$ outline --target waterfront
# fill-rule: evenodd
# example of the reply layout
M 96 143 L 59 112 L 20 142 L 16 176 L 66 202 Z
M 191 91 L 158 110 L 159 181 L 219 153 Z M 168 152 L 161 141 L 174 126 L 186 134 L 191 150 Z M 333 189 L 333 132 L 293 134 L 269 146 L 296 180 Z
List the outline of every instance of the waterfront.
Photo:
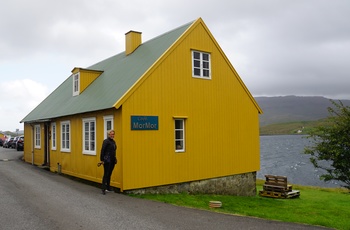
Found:
M 260 136 L 260 143 L 261 165 L 260 163 L 261 170 L 257 174 L 257 178 L 261 179 L 265 179 L 264 175 L 268 174 L 284 176 L 287 176 L 289 183 L 294 184 L 307 185 L 325 187 L 340 187 L 339 182 L 335 181 L 327 182 L 322 181 L 318 178 L 325 172 L 323 170 L 314 168 L 309 159 L 310 155 L 303 154 L 304 148 L 310 144 L 308 139 L 301 135 L 278 135 L 274 136 Z

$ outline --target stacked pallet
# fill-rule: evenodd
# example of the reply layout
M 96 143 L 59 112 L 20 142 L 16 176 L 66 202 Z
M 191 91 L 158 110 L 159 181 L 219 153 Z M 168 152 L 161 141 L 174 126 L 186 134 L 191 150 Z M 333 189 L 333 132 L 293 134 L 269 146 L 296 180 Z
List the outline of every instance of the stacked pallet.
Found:
M 292 185 L 288 185 L 287 181 L 287 177 L 283 176 L 267 175 L 265 175 L 266 180 L 263 186 L 263 190 L 259 191 L 259 195 L 262 196 L 276 198 L 292 198 L 299 197 L 300 195 L 300 191 L 298 190 L 294 190 L 292 189 Z

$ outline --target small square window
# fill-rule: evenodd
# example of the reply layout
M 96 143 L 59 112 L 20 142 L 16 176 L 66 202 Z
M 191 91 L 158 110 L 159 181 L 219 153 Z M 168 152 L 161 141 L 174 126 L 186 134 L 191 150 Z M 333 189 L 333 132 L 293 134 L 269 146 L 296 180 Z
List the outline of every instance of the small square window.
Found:
M 210 55 L 211 54 L 202 52 L 196 51 L 192 51 L 192 65 L 193 63 L 192 69 L 193 77 L 206 79 L 210 79 L 211 78 L 210 61 Z

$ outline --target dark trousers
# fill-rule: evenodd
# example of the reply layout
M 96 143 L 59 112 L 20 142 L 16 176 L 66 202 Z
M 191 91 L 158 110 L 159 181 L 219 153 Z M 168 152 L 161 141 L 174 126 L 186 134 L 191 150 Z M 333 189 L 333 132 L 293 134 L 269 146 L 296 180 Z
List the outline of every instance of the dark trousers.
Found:
M 103 164 L 104 168 L 104 173 L 102 183 L 102 189 L 104 190 L 108 189 L 109 191 L 110 187 L 110 183 L 111 175 L 115 166 L 115 164 L 113 163 L 105 163 Z

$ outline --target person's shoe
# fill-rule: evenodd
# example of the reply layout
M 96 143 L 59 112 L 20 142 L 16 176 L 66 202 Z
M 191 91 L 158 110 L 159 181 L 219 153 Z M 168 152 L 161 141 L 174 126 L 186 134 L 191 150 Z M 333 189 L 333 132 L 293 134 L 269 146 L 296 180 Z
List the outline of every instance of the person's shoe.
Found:
M 108 189 L 104 191 L 108 192 L 112 192 L 114 191 L 110 189 Z
M 102 194 L 105 195 L 106 194 L 105 191 L 107 190 L 102 189 Z

